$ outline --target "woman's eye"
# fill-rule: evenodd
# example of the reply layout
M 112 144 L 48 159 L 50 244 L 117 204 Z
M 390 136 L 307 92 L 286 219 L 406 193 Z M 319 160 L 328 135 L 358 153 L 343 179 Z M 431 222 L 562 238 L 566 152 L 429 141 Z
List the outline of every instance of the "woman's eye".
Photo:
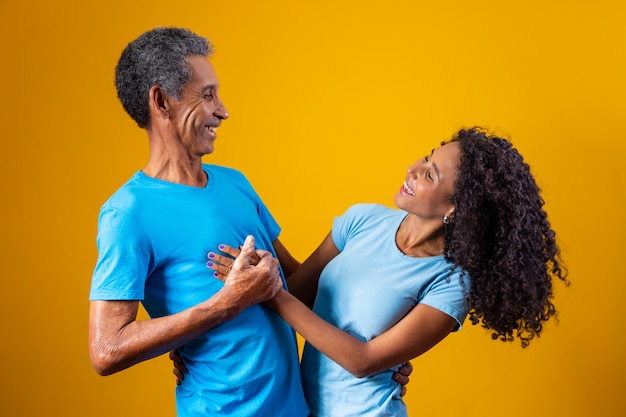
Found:
M 431 171 L 428 171 L 427 174 L 427 178 L 430 179 L 428 180 L 432 182 L 433 181 L 433 177 Z

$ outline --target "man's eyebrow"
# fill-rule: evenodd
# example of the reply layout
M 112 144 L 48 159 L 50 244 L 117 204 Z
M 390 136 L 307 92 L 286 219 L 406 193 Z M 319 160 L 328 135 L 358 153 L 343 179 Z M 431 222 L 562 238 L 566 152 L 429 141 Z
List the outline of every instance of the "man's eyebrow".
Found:
M 208 84 L 204 86 L 201 91 L 204 93 L 208 90 L 213 90 L 213 92 L 216 88 L 216 85 L 214 84 Z

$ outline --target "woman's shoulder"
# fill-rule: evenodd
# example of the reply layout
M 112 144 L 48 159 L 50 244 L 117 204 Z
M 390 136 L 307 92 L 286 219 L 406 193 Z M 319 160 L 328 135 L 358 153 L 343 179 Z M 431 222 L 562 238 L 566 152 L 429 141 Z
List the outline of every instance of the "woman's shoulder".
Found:
M 391 208 L 380 204 L 372 203 L 359 203 L 351 206 L 345 213 L 354 216 L 366 217 L 375 216 L 390 216 L 401 215 L 401 211 L 396 209 Z
M 395 224 L 399 218 L 405 215 L 401 210 L 394 209 L 380 204 L 364 203 L 359 203 L 348 208 L 343 215 L 338 217 L 339 222 L 345 224 L 349 224 L 360 227 L 358 228 L 369 227 L 375 227 L 382 224 L 384 225 Z

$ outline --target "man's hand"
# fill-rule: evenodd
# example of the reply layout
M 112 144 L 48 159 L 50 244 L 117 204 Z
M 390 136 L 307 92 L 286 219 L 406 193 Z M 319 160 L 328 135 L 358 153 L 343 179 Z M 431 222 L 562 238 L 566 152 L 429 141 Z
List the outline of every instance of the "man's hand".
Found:
M 282 287 L 282 281 L 278 269 L 278 263 L 269 252 L 255 251 L 253 237 L 247 238 L 240 255 L 232 264 L 230 272 L 226 275 L 224 287 L 205 301 L 177 313 L 149 320 L 136 320 L 139 304 L 138 300 L 94 300 L 90 301 L 89 326 L 89 349 L 90 359 L 95 370 L 101 375 L 108 375 L 122 370 L 180 347 L 224 322 L 233 318 L 243 310 L 251 305 L 263 302 L 274 297 Z M 257 265 L 252 265 L 257 256 L 259 260 Z
M 253 236 L 248 236 L 238 255 L 230 265 L 226 257 L 220 257 L 221 265 L 210 261 L 207 265 L 216 270 L 217 274 L 213 274 L 224 281 L 224 291 L 232 293 L 235 298 L 239 300 L 239 304 L 242 309 L 273 298 L 283 286 L 282 280 L 278 269 L 279 263 L 270 252 L 255 249 Z

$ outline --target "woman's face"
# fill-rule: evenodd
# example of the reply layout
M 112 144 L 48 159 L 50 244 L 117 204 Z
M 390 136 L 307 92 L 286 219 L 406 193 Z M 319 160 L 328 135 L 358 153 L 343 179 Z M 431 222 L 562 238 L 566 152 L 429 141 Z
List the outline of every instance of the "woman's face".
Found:
M 408 167 L 408 172 L 404 183 L 393 199 L 396 206 L 425 220 L 437 219 L 442 220 L 444 216 L 451 214 L 454 208 L 451 199 L 457 175 L 457 171 L 460 160 L 460 150 L 458 142 L 451 142 L 433 150 L 431 154 L 417 161 L 412 165 Z

